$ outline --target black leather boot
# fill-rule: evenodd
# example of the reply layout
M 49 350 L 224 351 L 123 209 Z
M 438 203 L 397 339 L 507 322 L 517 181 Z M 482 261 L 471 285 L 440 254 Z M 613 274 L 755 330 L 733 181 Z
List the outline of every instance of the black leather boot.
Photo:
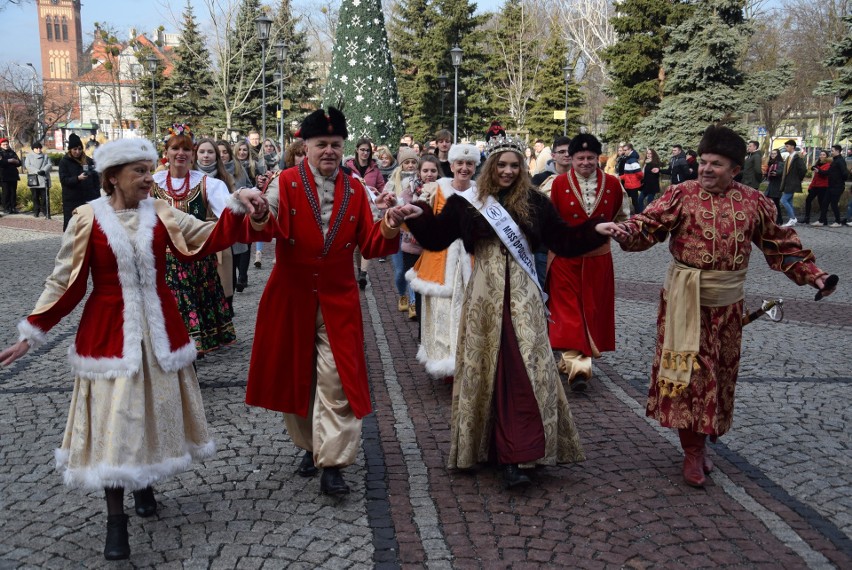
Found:
M 323 469 L 320 485 L 320 489 L 323 494 L 334 496 L 348 494 L 351 490 L 344 480 L 340 472 L 340 469 L 335 467 L 328 467 Z
M 135 512 L 141 517 L 149 517 L 153 515 L 157 512 L 157 503 L 155 498 L 153 489 L 151 487 L 147 487 L 139 491 L 133 491 L 133 496 L 135 504 Z
M 298 468 L 295 473 L 302 477 L 313 477 L 318 471 L 318 470 L 314 463 L 313 458 L 312 451 L 305 451 Z
M 519 468 L 517 464 L 507 464 L 502 466 L 502 471 L 505 488 L 510 489 L 516 487 L 529 485 L 531 481 L 527 475 Z
M 130 552 L 129 542 L 127 529 L 128 517 L 125 513 L 124 514 L 108 515 L 107 520 L 107 533 L 104 551 L 104 557 L 108 560 L 121 560 L 129 558 Z

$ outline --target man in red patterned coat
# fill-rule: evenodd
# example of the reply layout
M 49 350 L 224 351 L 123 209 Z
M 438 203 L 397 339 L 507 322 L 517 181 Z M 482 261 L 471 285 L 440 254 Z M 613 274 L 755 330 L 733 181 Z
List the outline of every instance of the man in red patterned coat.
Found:
M 319 110 L 306 117 L 297 135 L 305 140 L 306 161 L 282 172 L 267 194 L 271 212 L 277 223 L 276 262 L 259 306 L 245 402 L 284 413 L 286 428 L 295 445 L 306 450 L 297 472 L 300 476 L 312 476 L 322 467 L 321 492 L 337 496 L 350 492 L 339 470 L 355 462 L 360 445 L 361 419 L 371 411 L 358 288 L 352 268 L 353 252 L 357 246 L 365 258 L 392 255 L 399 247 L 399 228 L 390 227 L 384 219 L 374 223 L 366 188 L 340 164 L 347 132 L 345 116 L 332 106 L 327 111 Z
M 760 250 L 771 269 L 781 272 L 799 285 L 811 285 L 827 296 L 826 273 L 817 266 L 812 251 L 804 249 L 794 229 L 776 225 L 776 210 L 773 202 L 756 190 L 733 180 L 742 169 L 746 152 L 746 142 L 730 128 L 709 126 L 699 144 L 698 179 L 671 185 L 660 198 L 619 227 L 628 236 L 615 235 L 625 251 L 640 251 L 667 240 L 673 258 L 661 296 L 658 318 L 657 342 L 646 412 L 663 426 L 677 429 L 684 452 L 683 477 L 687 484 L 698 487 L 703 485 L 712 465 L 705 453 L 705 441 L 708 434 L 714 440 L 728 431 L 732 422 L 742 334 L 744 285 L 752 248 Z
M 613 351 L 615 346 L 614 272 L 610 247 L 609 243 L 593 251 L 577 258 L 556 257 L 551 264 L 547 278 L 547 291 L 549 295 L 550 323 L 549 333 L 551 348 L 563 352 L 557 368 L 567 376 L 572 391 L 583 391 L 592 373 L 591 359 L 606 351 Z M 615 221 L 625 220 L 629 214 L 629 206 L 618 178 L 604 173 L 599 167 L 598 158 L 602 151 L 600 142 L 591 134 L 580 134 L 571 141 L 568 149 L 571 156 L 571 169 L 554 180 L 551 189 L 551 199 L 562 217 L 570 226 L 580 225 L 593 218 Z

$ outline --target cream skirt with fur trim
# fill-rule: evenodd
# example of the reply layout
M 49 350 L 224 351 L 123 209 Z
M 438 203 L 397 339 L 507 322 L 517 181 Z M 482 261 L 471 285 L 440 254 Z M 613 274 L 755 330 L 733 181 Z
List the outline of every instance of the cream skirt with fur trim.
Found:
M 157 366 L 145 334 L 142 349 L 142 365 L 139 373 L 131 377 L 91 380 L 78 377 L 75 382 L 67 424 L 61 448 L 55 451 L 57 468 L 63 473 L 65 485 L 92 490 L 115 486 L 137 491 L 188 468 L 193 460 L 203 460 L 215 454 L 215 444 L 209 436 L 199 385 L 192 364 L 174 373 L 165 373 Z

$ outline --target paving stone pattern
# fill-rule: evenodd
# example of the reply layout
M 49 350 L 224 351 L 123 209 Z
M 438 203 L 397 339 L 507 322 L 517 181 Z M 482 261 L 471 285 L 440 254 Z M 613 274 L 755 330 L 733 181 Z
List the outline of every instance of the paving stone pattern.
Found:
M 251 269 L 248 289 L 234 298 L 239 342 L 197 363 L 209 423 L 219 446 L 216 457 L 158 486 L 160 513 L 147 521 L 131 515 L 131 561 L 107 564 L 102 556 L 105 515 L 102 494 L 65 489 L 54 469 L 52 450 L 60 444 L 73 382 L 66 361 L 67 348 L 75 334 L 79 308 L 50 333 L 48 344 L 0 374 L 0 568 L 134 567 L 143 568 L 649 568 L 653 567 L 852 568 L 850 441 L 852 278 L 849 259 L 852 229 L 806 228 L 800 233 L 825 268 L 841 276 L 841 289 L 832 297 L 815 304 L 812 289 L 798 288 L 753 256 L 746 297 L 754 308 L 764 296 L 784 296 L 786 320 L 778 325 L 762 319 L 746 327 L 734 428 L 710 448 L 717 468 L 704 491 L 685 487 L 680 476 L 681 455 L 673 434 L 644 417 L 644 398 L 650 370 L 659 287 L 669 259 L 665 244 L 643 253 L 615 253 L 617 284 L 617 351 L 599 360 L 588 393 L 568 396 L 587 456 L 585 463 L 535 469 L 532 487 L 520 492 L 504 492 L 494 466 L 459 472 L 446 470 L 452 386 L 430 379 L 416 361 L 418 327 L 397 311 L 389 263 L 372 262 L 368 289 L 362 296 L 366 352 L 376 412 L 364 420 L 364 447 L 355 465 L 343 471 L 354 492 L 344 499 L 331 499 L 318 494 L 318 480 L 293 476 L 300 455 L 285 433 L 281 415 L 244 405 L 244 389 L 257 303 L 272 265 L 268 246 L 262 270 Z M 12 216 L 0 219 L 0 262 L 4 309 L 0 314 L 0 344 L 16 341 L 15 323 L 33 307 L 60 243 L 55 224 Z

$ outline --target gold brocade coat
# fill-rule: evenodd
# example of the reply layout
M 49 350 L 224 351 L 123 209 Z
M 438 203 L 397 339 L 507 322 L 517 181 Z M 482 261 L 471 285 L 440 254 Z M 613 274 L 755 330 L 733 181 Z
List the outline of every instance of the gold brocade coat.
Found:
M 758 191 L 734 181 L 724 193 L 714 194 L 702 190 L 697 180 L 670 186 L 662 196 L 625 223 L 633 234 L 620 246 L 627 251 L 642 251 L 669 238 L 669 249 L 674 259 L 690 267 L 708 270 L 731 271 L 747 269 L 753 247 L 762 252 L 771 269 L 782 272 L 799 285 L 811 284 L 825 273 L 815 265 L 813 253 L 803 248 L 798 236 L 792 228 L 777 226 L 775 205 Z M 701 306 L 699 370 L 693 372 L 689 386 L 681 396 L 664 396 L 659 393 L 657 384 L 665 325 L 667 291 L 662 289 L 657 324 L 657 342 L 645 415 L 656 418 L 661 425 L 716 436 L 726 433 L 731 428 L 741 346 L 743 301 L 720 307 Z
M 558 374 L 548 340 L 546 318 L 540 292 L 521 266 L 509 256 L 496 238 L 477 243 L 471 280 L 465 292 L 459 333 L 452 403 L 451 445 L 448 466 L 452 468 L 469 468 L 488 459 L 494 422 L 493 403 L 494 382 L 501 339 L 501 325 L 507 264 L 510 283 L 510 312 L 520 351 L 540 412 L 545 439 L 545 456 L 535 462 L 544 465 L 583 461 L 584 456 L 565 393 Z

